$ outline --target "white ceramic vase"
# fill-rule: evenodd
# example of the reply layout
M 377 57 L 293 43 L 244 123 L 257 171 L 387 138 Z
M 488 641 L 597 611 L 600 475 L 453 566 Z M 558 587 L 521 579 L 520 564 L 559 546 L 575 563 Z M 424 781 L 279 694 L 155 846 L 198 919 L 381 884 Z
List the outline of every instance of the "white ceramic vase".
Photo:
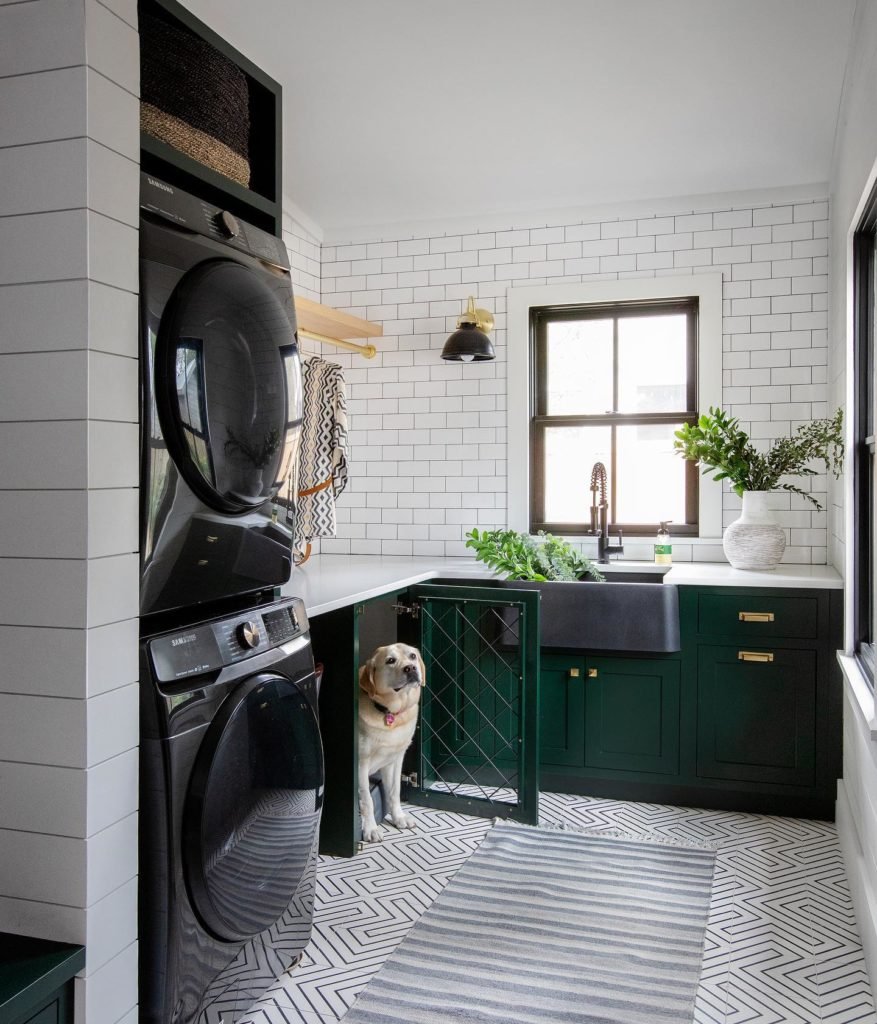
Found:
M 742 515 L 727 527 L 723 536 L 723 550 L 731 566 L 738 569 L 765 571 L 774 570 L 781 559 L 786 546 L 785 534 L 767 505 L 768 491 L 747 491 L 742 494 Z

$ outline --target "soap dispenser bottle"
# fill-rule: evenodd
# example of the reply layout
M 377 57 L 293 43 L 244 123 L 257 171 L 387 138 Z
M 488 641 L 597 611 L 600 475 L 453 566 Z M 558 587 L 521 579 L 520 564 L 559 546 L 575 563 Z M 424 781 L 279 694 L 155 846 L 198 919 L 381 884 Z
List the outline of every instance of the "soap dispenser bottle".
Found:
M 666 565 L 672 564 L 672 547 L 671 538 L 668 527 L 669 521 L 661 521 L 656 537 L 656 541 L 654 547 L 654 560 L 655 564 Z

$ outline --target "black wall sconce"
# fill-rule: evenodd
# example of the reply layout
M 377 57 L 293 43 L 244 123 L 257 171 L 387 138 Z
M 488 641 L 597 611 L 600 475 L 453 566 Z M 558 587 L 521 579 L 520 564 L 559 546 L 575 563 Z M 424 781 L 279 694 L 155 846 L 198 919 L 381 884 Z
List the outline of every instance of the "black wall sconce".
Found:
M 489 311 L 475 307 L 474 297 L 469 296 L 467 310 L 458 318 L 457 328 L 448 338 L 444 345 L 441 355 L 442 359 L 453 361 L 491 360 L 495 358 L 495 350 L 487 334 L 494 328 L 494 317 Z

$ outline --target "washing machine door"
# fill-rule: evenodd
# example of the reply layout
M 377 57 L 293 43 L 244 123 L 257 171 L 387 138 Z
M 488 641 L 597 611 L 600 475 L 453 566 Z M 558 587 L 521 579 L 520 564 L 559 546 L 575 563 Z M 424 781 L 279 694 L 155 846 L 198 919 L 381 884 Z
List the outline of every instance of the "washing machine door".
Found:
M 191 901 L 203 925 L 217 938 L 224 941 L 244 941 L 263 931 L 279 918 L 290 903 L 307 868 L 317 834 L 323 794 L 323 757 L 317 719 L 309 702 L 290 678 L 266 672 L 242 682 L 226 699 L 207 732 L 198 753 L 184 809 L 183 838 L 184 871 Z
M 291 303 L 291 291 L 282 271 L 258 271 L 230 259 L 215 259 L 197 265 L 181 279 L 162 314 L 156 345 L 155 372 L 156 406 L 170 454 L 190 488 L 208 506 L 223 513 L 244 513 L 271 500 L 288 480 L 298 441 L 302 408 L 300 364 L 290 315 L 283 302 Z

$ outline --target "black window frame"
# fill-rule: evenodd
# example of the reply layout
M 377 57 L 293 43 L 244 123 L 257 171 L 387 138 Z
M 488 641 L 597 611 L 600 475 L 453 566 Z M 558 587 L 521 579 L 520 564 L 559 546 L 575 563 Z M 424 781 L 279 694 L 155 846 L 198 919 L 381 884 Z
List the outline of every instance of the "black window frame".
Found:
M 853 473 L 853 584 L 852 607 L 854 654 L 863 674 L 873 689 L 877 659 L 874 633 L 875 533 L 874 526 L 875 468 L 875 317 L 877 258 L 877 186 L 869 198 L 853 238 L 853 353 L 854 399 L 852 467 Z
M 546 428 L 550 426 L 585 426 L 604 425 L 612 428 L 612 455 L 607 470 L 609 481 L 609 522 L 632 536 L 647 536 L 656 533 L 660 522 L 638 523 L 618 522 L 616 516 L 616 430 L 617 426 L 692 423 L 697 421 L 699 350 L 699 300 L 697 296 L 636 300 L 564 306 L 532 307 L 530 317 L 530 480 L 529 513 L 531 531 L 544 530 L 553 534 L 578 536 L 590 533 L 590 523 L 587 506 L 582 508 L 582 521 L 574 523 L 551 522 L 544 517 L 544 441 Z M 617 413 L 570 415 L 548 415 L 547 410 L 547 338 L 549 323 L 613 318 L 613 375 L 614 403 L 617 407 L 618 379 L 618 318 L 683 313 L 687 318 L 687 356 L 686 409 L 651 413 Z M 677 536 L 699 536 L 699 474 L 695 463 L 685 462 L 686 523 L 673 523 L 672 533 Z M 591 467 L 583 465 L 577 469 L 586 477 Z

